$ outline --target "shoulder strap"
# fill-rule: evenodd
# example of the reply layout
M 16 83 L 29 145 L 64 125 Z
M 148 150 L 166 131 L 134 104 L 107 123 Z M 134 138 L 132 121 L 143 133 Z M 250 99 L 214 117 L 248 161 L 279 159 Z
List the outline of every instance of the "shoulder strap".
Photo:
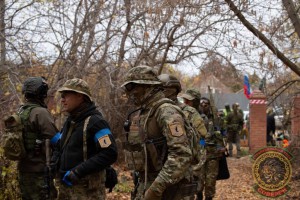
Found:
M 67 133 L 67 135 L 63 145 L 62 148 L 62 150 L 67 143 L 70 137 L 75 125 L 75 122 L 73 121 L 71 121 L 70 127 Z
M 165 103 L 169 103 L 173 105 L 175 105 L 175 102 L 167 98 L 164 98 L 162 99 L 157 102 L 156 101 L 156 105 L 155 103 L 153 107 L 152 106 L 150 113 L 149 111 L 149 116 L 152 116 L 154 114 L 158 107 L 159 107 L 163 104 Z
M 37 107 L 41 107 L 40 105 L 36 104 L 27 104 L 29 105 L 25 105 L 21 106 L 20 110 L 18 111 L 18 115 L 19 115 L 22 121 L 23 124 L 29 117 L 30 113 L 32 109 Z
M 86 134 L 87 126 L 89 122 L 91 116 L 89 116 L 85 119 L 84 123 L 83 132 L 83 153 L 84 161 L 88 160 L 87 159 L 87 142 L 86 138 L 87 140 Z
M 162 98 L 164 99 L 161 99 L 157 102 L 156 102 L 149 112 L 145 120 L 143 129 L 146 133 L 147 132 L 146 125 L 147 127 L 147 122 L 150 117 L 152 117 L 153 113 L 154 115 L 156 111 L 158 107 L 159 107 L 163 104 L 165 103 L 169 103 L 175 105 L 175 103 L 171 100 L 167 98 Z

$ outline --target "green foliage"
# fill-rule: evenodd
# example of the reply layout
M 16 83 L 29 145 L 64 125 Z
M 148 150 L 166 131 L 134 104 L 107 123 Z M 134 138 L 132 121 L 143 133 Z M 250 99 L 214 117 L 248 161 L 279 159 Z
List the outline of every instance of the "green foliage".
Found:
M 241 148 L 241 152 L 240 156 L 243 157 L 244 156 L 248 156 L 249 155 L 249 151 L 247 147 L 247 149 L 245 148 Z
M 130 193 L 133 189 L 132 183 L 131 185 L 129 182 L 120 182 L 122 183 L 118 183 L 115 187 L 114 190 L 115 192 L 124 193 Z

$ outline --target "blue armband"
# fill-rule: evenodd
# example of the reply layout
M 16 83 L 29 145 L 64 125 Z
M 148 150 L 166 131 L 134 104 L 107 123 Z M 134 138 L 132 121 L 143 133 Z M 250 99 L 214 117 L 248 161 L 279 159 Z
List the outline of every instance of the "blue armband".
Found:
M 205 144 L 206 144 L 204 139 L 200 139 L 199 143 L 201 147 L 202 145 L 204 148 Z
M 52 145 L 56 145 L 59 140 L 61 139 L 61 135 L 62 135 L 59 131 L 57 134 L 56 132 L 56 136 L 55 134 L 51 139 L 50 142 Z
M 94 141 L 97 142 L 98 142 L 98 139 L 106 135 L 112 134 L 111 133 L 110 129 L 106 128 L 104 129 L 102 129 L 97 132 L 94 137 Z

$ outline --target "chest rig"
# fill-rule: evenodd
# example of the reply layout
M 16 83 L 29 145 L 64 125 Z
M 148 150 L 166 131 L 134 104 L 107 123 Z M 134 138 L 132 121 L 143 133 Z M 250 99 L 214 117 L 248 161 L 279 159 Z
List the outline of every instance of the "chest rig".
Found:
M 124 147 L 125 159 L 127 166 L 130 170 L 134 170 L 140 172 L 146 171 L 150 172 L 156 172 L 160 171 L 163 165 L 167 158 L 167 151 L 168 151 L 166 138 L 161 134 L 162 130 L 160 130 L 155 117 L 155 112 L 159 106 L 163 104 L 172 101 L 167 99 L 162 99 L 155 103 L 148 109 L 141 110 L 141 109 L 134 111 L 128 115 L 128 118 L 124 125 L 124 128 L 126 132 L 126 136 L 125 143 Z M 133 117 L 129 116 L 133 114 L 135 115 Z

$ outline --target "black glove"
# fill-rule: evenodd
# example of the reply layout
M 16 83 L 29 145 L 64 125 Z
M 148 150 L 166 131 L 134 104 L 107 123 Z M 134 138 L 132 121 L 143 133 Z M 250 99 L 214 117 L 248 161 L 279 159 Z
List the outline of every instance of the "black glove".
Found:
M 79 177 L 77 173 L 76 174 L 76 170 L 69 170 L 71 171 L 67 171 L 64 176 L 62 180 L 67 186 L 71 186 L 76 185 L 79 181 Z

